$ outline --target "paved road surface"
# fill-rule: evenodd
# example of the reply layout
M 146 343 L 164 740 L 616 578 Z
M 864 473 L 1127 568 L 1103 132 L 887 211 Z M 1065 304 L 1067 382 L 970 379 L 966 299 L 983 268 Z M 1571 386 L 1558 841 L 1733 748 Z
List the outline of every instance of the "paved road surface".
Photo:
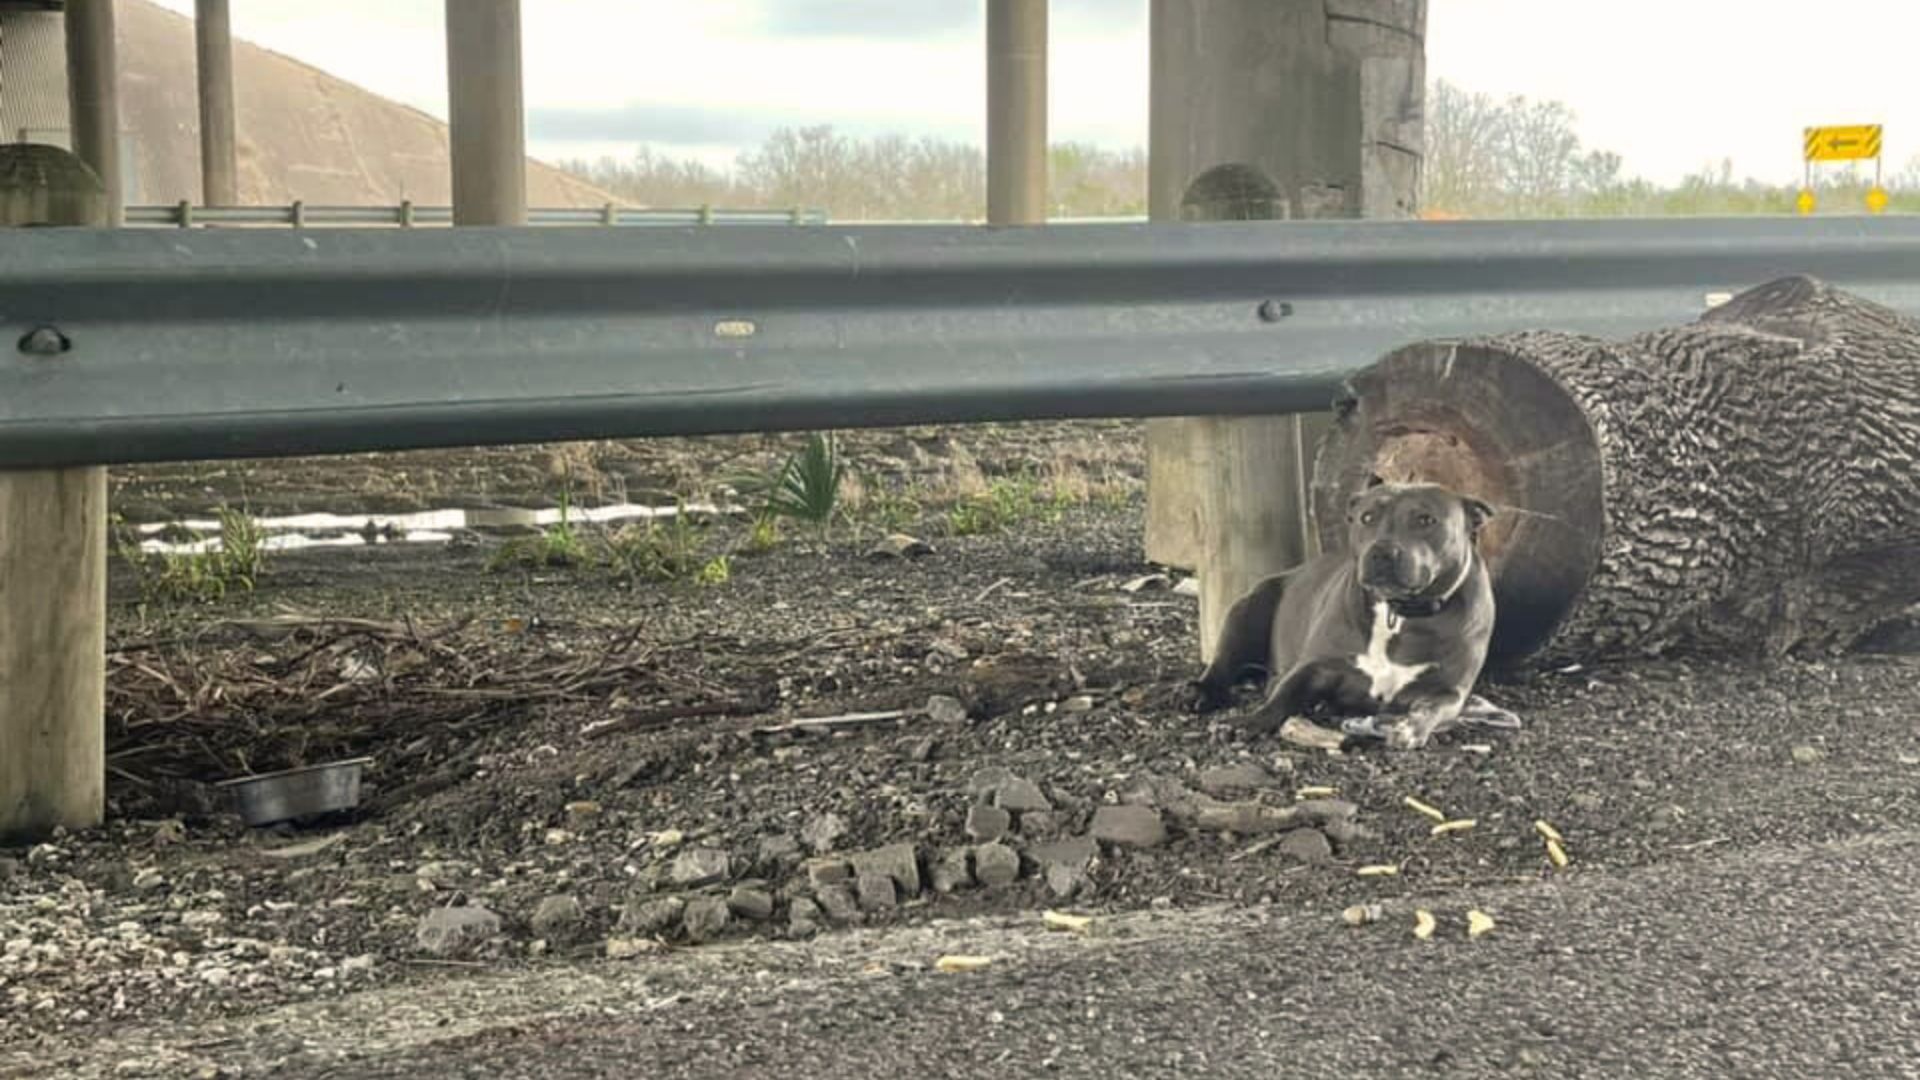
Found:
M 1920 1077 L 1920 833 L 1897 832 L 1828 846 L 1736 852 L 1705 849 L 1689 859 L 1619 876 L 1575 873 L 1560 881 L 1433 898 L 1441 928 L 1430 942 L 1414 941 L 1405 912 L 1356 931 L 1330 913 L 1283 913 L 1284 909 L 1146 913 L 1104 922 L 1097 938 L 1047 933 L 1030 921 L 1004 920 L 839 935 L 815 944 L 691 950 L 672 957 L 375 991 L 334 1003 L 297 1005 L 245 1021 L 123 1034 L 44 1059 L 48 1074 L 177 1072 L 214 1064 L 236 1073 L 302 1077 L 888 1077 L 1410 1076 Z M 996 955 L 992 968 L 963 976 L 927 970 L 946 951 Z M 1464 911 L 1475 904 L 1494 914 L 1500 925 L 1478 941 L 1464 938 Z

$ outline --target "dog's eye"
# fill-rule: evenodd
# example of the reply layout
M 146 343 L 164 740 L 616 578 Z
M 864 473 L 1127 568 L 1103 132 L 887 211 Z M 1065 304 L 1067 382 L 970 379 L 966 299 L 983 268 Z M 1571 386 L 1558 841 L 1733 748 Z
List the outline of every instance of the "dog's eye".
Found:
M 1416 515 L 1415 520 L 1415 525 L 1420 528 L 1430 528 L 1436 523 L 1436 519 L 1430 514 L 1422 512 Z
M 1378 520 L 1378 512 L 1373 510 L 1368 510 L 1361 514 L 1359 519 L 1362 526 L 1371 526 Z

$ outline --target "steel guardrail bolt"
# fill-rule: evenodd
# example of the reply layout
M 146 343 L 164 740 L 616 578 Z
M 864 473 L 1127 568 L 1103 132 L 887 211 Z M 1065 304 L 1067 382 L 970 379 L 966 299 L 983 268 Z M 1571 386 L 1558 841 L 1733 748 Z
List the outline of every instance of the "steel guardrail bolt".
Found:
M 1276 322 L 1293 314 L 1293 307 L 1289 302 L 1269 299 L 1261 302 L 1257 310 L 1258 315 L 1261 320 L 1267 322 Z
M 59 330 L 50 326 L 40 326 L 31 330 L 20 339 L 18 347 L 22 353 L 35 356 L 56 356 L 71 349 L 71 341 Z

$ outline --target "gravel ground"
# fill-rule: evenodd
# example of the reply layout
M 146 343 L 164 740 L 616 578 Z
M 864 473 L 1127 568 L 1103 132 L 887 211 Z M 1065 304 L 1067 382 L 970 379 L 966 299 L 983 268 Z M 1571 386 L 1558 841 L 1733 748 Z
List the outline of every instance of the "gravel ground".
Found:
M 1920 659 L 1895 653 L 1757 667 L 1694 658 L 1506 676 L 1484 689 L 1526 721 L 1513 739 L 1452 738 L 1421 754 L 1324 753 L 1182 714 L 1175 701 L 1194 668 L 1194 601 L 1143 577 L 1140 507 L 1116 466 L 1103 496 L 1038 507 L 984 535 L 944 536 L 935 510 L 914 527 L 935 549 L 915 559 L 869 559 L 873 531 L 737 554 L 723 583 L 625 586 L 594 570 L 488 571 L 490 548 L 399 545 L 285 555 L 271 564 L 258 592 L 189 611 L 142 609 L 128 581 L 116 581 L 115 813 L 103 828 L 0 854 L 0 1071 L 266 1074 L 529 1073 L 560 1054 L 580 1076 L 644 1061 L 659 1075 L 753 1075 L 831 1060 L 849 1076 L 896 1069 L 1025 1075 L 1093 1053 L 1133 1071 L 1265 1075 L 1295 1047 L 1303 1074 L 1339 1075 L 1419 1061 L 1465 1073 L 1643 1061 L 1657 1050 L 1737 1053 L 1769 1011 L 1703 1018 L 1719 970 L 1777 1009 L 1803 996 L 1840 1033 L 1897 974 L 1914 970 L 1890 920 L 1914 896 L 1910 871 L 1873 884 L 1920 826 Z M 387 642 L 358 705 L 287 735 L 296 702 L 254 697 L 236 716 L 206 696 L 191 716 L 127 689 L 199 674 L 367 666 L 366 638 L 248 632 L 247 621 L 287 612 L 398 623 L 434 646 Z M 372 756 L 368 808 L 351 819 L 247 830 L 207 794 L 212 764 L 180 781 L 159 777 L 159 745 L 261 770 L 351 750 Z M 535 671 L 620 655 L 618 684 L 410 713 L 420 686 L 486 665 Z M 918 436 L 908 445 L 949 462 L 1126 461 L 1126 448 L 1066 427 L 998 451 Z M 1522 1030 L 1580 1006 L 1576 981 L 1608 1012 L 1607 1043 Z M 939 954 L 980 949 L 1037 958 L 951 977 L 924 971 Z M 1094 914 L 1108 930 L 1090 938 L 1033 929 L 1046 908 Z M 1435 942 L 1416 942 L 1405 929 L 1416 899 L 1443 917 Z M 1465 909 L 1480 905 L 1501 924 L 1484 940 L 1459 941 Z M 1438 837 L 1409 795 L 1472 827 Z M 794 719 L 886 711 L 899 717 L 809 728 Z M 1655 976 L 1675 980 L 1670 1019 L 1642 991 Z M 1550 860 L 1537 819 L 1564 835 L 1567 867 Z M 1372 903 L 1384 920 L 1353 930 L 1339 913 Z M 1422 1009 L 1471 980 L 1459 1009 Z M 714 715 L 670 715 L 715 700 L 740 703 Z M 1620 979 L 1555 981 L 1568 965 Z M 965 490 L 933 466 L 924 489 Z M 171 514 L 203 509 L 154 494 Z

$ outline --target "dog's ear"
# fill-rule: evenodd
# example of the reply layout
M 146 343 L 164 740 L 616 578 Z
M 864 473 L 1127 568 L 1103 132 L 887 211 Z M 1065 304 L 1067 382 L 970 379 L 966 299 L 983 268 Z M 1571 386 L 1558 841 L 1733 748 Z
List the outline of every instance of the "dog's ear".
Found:
M 1383 485 L 1385 482 L 1384 478 L 1374 473 L 1369 473 L 1368 478 L 1362 489 L 1369 489 Z
M 1496 513 L 1495 508 L 1486 502 L 1472 497 L 1462 497 L 1462 503 L 1469 525 L 1470 533 L 1476 536 L 1481 529 Z

